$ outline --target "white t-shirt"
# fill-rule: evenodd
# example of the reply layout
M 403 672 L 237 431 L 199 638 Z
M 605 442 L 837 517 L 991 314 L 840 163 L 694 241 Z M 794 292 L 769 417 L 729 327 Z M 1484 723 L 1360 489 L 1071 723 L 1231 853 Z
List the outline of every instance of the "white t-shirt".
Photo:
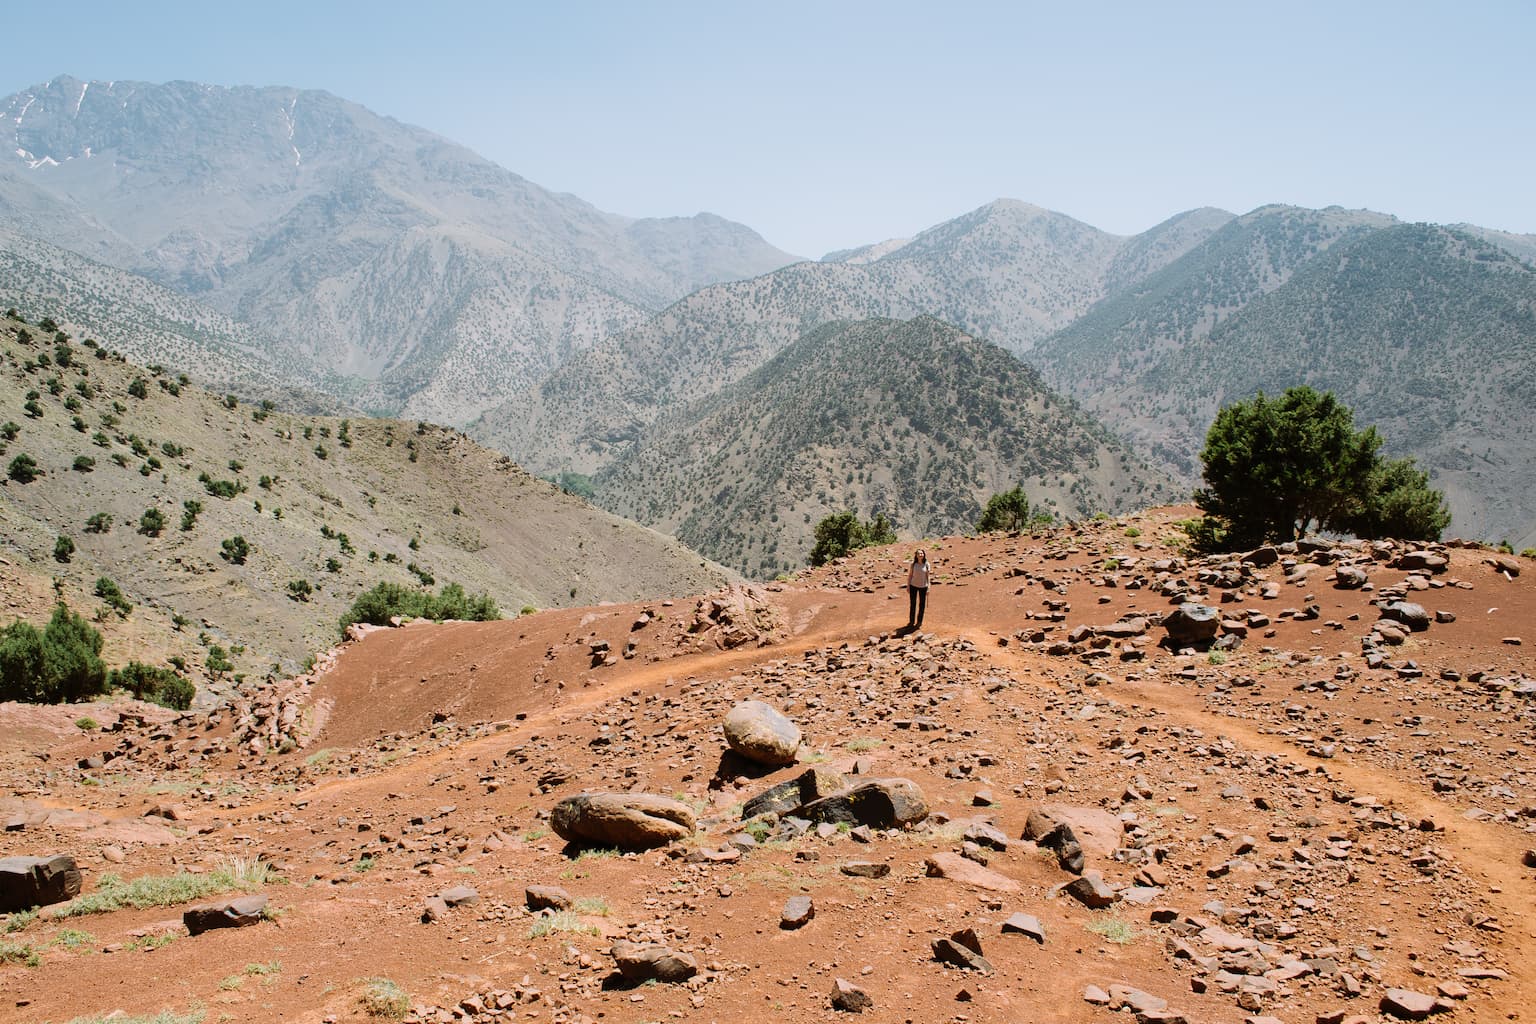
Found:
M 926 561 L 914 561 L 909 572 L 908 586 L 919 588 L 925 588 L 929 586 L 930 578 L 930 564 Z

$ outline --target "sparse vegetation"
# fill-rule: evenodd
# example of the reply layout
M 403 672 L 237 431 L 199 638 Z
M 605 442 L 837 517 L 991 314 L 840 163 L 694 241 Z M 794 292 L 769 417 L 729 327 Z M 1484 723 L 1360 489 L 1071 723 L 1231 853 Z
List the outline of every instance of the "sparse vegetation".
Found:
M 376 977 L 362 980 L 364 987 L 359 999 L 363 1012 L 373 1018 L 396 1021 L 403 1020 L 410 1010 L 410 996 L 397 984 L 388 978 Z
M 111 688 L 129 691 L 134 697 L 177 710 L 185 710 L 189 708 L 195 695 L 195 685 L 170 669 L 148 665 L 131 660 L 125 667 L 112 670 L 108 677 L 108 684 Z
M 106 602 L 121 617 L 126 618 L 133 608 L 133 604 L 129 602 L 116 583 L 110 577 L 102 576 L 97 579 L 94 586 L 94 594 Z M 106 517 L 107 528 L 110 528 L 110 517 Z
M 340 629 L 342 636 L 354 621 L 376 625 L 388 625 L 392 617 L 429 618 L 439 621 L 449 619 L 484 621 L 500 618 L 500 612 L 494 599 L 485 594 L 468 596 L 459 584 L 446 584 L 436 597 L 429 592 L 415 590 L 385 581 L 359 596 L 341 620 Z
M 1049 514 L 1037 510 L 1032 513 L 1030 504 L 1020 484 L 1009 491 L 995 494 L 989 499 L 975 527 L 978 533 L 999 532 L 1015 532 L 1026 529 L 1038 523 L 1048 523 L 1051 518 Z
M 824 517 L 814 528 L 815 544 L 810 555 L 810 565 L 819 566 L 863 547 L 895 543 L 895 531 L 883 513 L 879 513 L 871 520 L 862 523 L 855 511 L 845 511 Z
M 600 934 L 600 929 L 583 921 L 577 913 L 567 910 L 537 917 L 529 928 L 528 937 L 534 939 L 557 933 L 571 933 L 595 935 Z
M 145 875 L 127 882 L 113 872 L 103 874 L 92 892 L 83 894 L 48 911 L 50 917 L 63 919 L 112 912 L 125 908 L 141 909 L 174 906 L 237 890 L 251 890 L 260 884 L 240 877 L 231 867 L 221 867 L 210 872 L 199 874 L 183 872 L 167 876 Z

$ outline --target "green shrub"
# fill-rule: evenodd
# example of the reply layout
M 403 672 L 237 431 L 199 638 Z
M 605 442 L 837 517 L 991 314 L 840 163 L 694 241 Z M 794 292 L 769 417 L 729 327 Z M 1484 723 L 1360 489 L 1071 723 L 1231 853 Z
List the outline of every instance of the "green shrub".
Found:
M 0 438 L 8 442 L 14 440 L 19 434 L 21 427 L 13 421 L 8 421 L 0 425 Z
M 389 582 L 382 582 L 359 596 L 340 621 L 340 631 L 344 636 L 348 626 L 357 622 L 387 626 L 392 617 L 430 618 L 436 621 L 451 619 L 474 621 L 487 621 L 500 618 L 500 611 L 494 599 L 486 594 L 469 596 L 459 584 L 451 583 L 444 586 L 438 595 Z
M 94 595 L 102 599 L 118 613 L 120 617 L 126 618 L 133 608 L 132 603 L 128 601 L 118 586 L 111 578 L 103 576 L 96 581 L 94 587 Z
M 93 472 L 95 467 L 95 459 L 89 456 L 83 455 L 78 455 L 73 461 L 72 467 L 74 471 L 85 473 Z
M 108 684 L 111 688 L 131 692 L 134 697 L 177 710 L 185 710 L 190 707 L 195 691 L 195 685 L 170 669 L 148 665 L 131 660 L 125 667 L 111 671 L 108 677 Z
M 815 527 L 816 542 L 810 555 L 810 565 L 819 566 L 863 547 L 894 543 L 896 538 L 893 528 L 882 512 L 867 522 L 861 522 L 856 512 L 850 510 L 825 516 Z
M 221 541 L 221 558 L 235 565 L 244 565 L 251 550 L 249 543 L 239 534 Z
M 1195 504 L 1206 514 L 1205 525 L 1192 535 L 1198 549 L 1241 550 L 1270 541 L 1288 541 L 1314 530 L 1350 532 L 1364 539 L 1392 535 L 1405 540 L 1437 540 L 1451 518 L 1440 492 L 1428 488 L 1428 476 L 1409 459 L 1383 460 L 1378 452 L 1383 441 L 1374 428 L 1355 431 L 1352 411 L 1330 393 L 1299 385 L 1272 399 L 1260 391 L 1253 399 L 1221 408 L 1210 428 L 1200 455 L 1205 486 L 1194 494 Z
M 212 479 L 205 471 L 199 478 L 203 484 L 206 492 L 213 496 L 226 500 L 232 499 L 245 490 L 244 486 L 236 481 Z
M 290 599 L 302 602 L 308 602 L 313 594 L 313 588 L 307 579 L 296 579 L 288 582 L 287 589 Z
M 14 457 L 8 467 L 8 474 L 9 478 L 23 484 L 31 483 L 44 473 L 33 457 L 23 452 Z
M 145 510 L 139 522 L 138 532 L 149 537 L 158 537 L 165 527 L 165 515 L 159 508 L 151 507 Z
M 113 520 L 111 515 L 103 512 L 93 513 L 86 521 L 85 528 L 87 533 L 104 534 L 110 532 Z
M 0 633 L 0 700 L 16 700 L 34 703 L 55 703 L 72 702 L 106 692 L 106 669 L 100 658 L 102 639 L 100 633 L 60 602 L 42 632 L 20 619 Z
M 141 400 L 147 398 L 148 390 L 147 381 L 142 377 L 135 377 L 130 383 L 128 389 L 128 393 L 132 396 Z
M 53 556 L 56 561 L 62 563 L 69 563 L 75 551 L 75 544 L 71 538 L 63 534 L 56 538 L 53 552 Z
M 180 529 L 184 532 L 193 531 L 198 516 L 203 509 L 202 503 L 194 498 L 183 501 L 183 512 L 180 525 Z
M 215 644 L 209 647 L 204 666 L 216 677 L 226 672 L 232 671 L 234 667 L 233 663 L 229 661 L 228 654 L 222 646 Z

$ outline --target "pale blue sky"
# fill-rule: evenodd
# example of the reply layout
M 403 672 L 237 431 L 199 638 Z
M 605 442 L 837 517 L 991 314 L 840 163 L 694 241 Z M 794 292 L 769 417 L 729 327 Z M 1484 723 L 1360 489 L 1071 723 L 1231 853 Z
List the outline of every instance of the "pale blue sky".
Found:
M 0 19 L 10 43 L 0 67 L 0 96 L 63 74 L 92 78 L 318 87 L 447 136 L 549 188 L 575 193 L 610 211 L 642 217 L 711 211 L 747 223 L 780 247 L 805 256 L 915 232 L 1002 196 L 1032 201 L 1117 233 L 1138 232 L 1182 210 L 1207 204 L 1241 212 L 1267 202 L 1367 207 L 1403 217 L 1536 233 L 1536 2 L 1071 3 L 560 3 L 98 3 L 12 3 Z

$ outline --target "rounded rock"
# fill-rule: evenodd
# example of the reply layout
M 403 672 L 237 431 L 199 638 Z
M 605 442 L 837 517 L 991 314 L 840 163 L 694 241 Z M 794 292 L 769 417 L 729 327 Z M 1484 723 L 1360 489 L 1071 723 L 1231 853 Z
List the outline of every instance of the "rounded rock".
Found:
M 761 701 L 749 700 L 737 704 L 727 715 L 724 722 L 725 737 L 730 749 L 744 758 L 765 766 L 774 767 L 794 764 L 801 741 L 801 731 L 787 716 Z

